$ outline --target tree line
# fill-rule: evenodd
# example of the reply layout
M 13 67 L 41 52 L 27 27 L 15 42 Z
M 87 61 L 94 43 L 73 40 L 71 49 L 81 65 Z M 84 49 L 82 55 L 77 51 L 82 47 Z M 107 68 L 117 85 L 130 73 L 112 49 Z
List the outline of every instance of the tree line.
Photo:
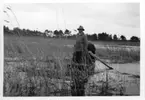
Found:
M 67 29 L 63 32 L 62 30 L 56 30 L 52 31 L 50 30 L 46 30 L 43 32 L 41 32 L 37 30 L 33 30 L 25 29 L 15 28 L 12 30 L 11 31 L 8 27 L 4 26 L 4 34 L 11 35 L 26 36 L 38 36 L 45 37 L 56 38 L 61 37 L 59 38 L 64 38 L 66 37 L 70 39 L 72 38 L 72 39 L 76 37 L 76 34 L 71 34 L 71 31 Z M 103 32 L 101 33 L 95 34 L 97 33 L 91 34 L 86 34 L 88 38 L 88 40 L 95 41 L 99 40 L 102 41 L 127 41 L 136 42 L 140 42 L 140 38 L 136 36 L 132 36 L 128 41 L 124 35 L 118 36 L 115 34 L 114 35 L 106 33 L 107 32 Z

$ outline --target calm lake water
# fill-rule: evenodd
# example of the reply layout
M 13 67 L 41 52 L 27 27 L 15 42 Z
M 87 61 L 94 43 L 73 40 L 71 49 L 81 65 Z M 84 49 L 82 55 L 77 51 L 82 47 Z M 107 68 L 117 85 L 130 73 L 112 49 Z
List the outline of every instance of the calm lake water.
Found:
M 109 66 L 114 68 L 116 70 L 120 72 L 133 74 L 138 75 L 140 75 L 140 63 L 127 63 L 123 64 L 108 64 Z M 103 70 L 107 68 L 106 66 L 99 61 L 97 61 L 95 62 L 96 68 L 95 66 L 95 71 Z
M 140 64 L 138 63 L 128 63 L 126 64 L 110 64 L 110 66 L 111 66 L 115 69 L 121 72 L 129 73 L 137 75 L 140 75 Z

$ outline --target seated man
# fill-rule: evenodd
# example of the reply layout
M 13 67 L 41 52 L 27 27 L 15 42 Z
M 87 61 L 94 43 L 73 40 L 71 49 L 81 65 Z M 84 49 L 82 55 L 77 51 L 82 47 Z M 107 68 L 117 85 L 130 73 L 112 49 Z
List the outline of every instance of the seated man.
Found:
M 95 45 L 90 42 L 89 41 L 87 48 L 87 50 L 93 52 L 91 53 L 96 54 L 96 50 Z M 89 63 L 94 63 L 95 61 L 95 57 L 93 57 L 93 56 L 89 54 L 91 57 L 91 59 L 89 59 L 93 61 L 91 62 Z

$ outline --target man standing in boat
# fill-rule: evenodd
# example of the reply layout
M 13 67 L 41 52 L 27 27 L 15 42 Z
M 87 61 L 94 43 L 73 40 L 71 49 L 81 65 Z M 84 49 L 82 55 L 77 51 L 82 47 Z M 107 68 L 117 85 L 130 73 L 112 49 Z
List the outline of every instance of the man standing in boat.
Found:
M 82 27 L 84 26 L 80 26 L 77 30 L 79 31 L 77 35 L 76 44 L 74 46 L 74 50 L 72 62 L 71 71 L 71 76 L 72 80 L 71 91 L 72 96 L 84 96 L 85 94 L 85 85 L 87 82 L 88 81 L 88 77 L 93 73 L 94 69 L 94 65 L 95 59 L 90 55 L 88 51 L 92 51 L 90 52 L 95 53 L 95 49 L 94 45 L 89 42 L 88 43 L 87 37 L 84 33 L 83 31 L 86 30 Z

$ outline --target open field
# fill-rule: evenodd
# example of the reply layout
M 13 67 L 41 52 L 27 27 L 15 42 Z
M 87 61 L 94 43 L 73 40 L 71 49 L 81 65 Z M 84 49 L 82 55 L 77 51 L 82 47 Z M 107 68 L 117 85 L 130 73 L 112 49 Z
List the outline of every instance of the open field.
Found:
M 5 36 L 4 39 L 4 96 L 70 96 L 70 83 L 71 85 L 70 68 L 72 66 L 68 66 L 72 57 L 73 47 L 75 40 L 59 39 L 51 39 L 36 37 L 20 37 L 20 38 Z M 90 77 L 89 81 L 86 85 L 86 95 L 139 95 L 140 85 L 139 63 L 140 59 L 140 47 L 133 43 L 130 45 L 128 44 L 124 45 L 125 43 L 104 42 L 98 41 L 100 42 L 93 42 L 96 47 L 96 55 L 105 61 L 109 63 L 109 65 L 113 66 L 117 71 L 107 71 L 103 70 L 103 72 L 97 73 Z M 103 66 L 102 64 L 97 66 Z M 130 75 L 134 73 L 136 75 Z M 116 72 L 120 71 L 121 73 Z M 129 74 L 125 74 L 129 72 Z

